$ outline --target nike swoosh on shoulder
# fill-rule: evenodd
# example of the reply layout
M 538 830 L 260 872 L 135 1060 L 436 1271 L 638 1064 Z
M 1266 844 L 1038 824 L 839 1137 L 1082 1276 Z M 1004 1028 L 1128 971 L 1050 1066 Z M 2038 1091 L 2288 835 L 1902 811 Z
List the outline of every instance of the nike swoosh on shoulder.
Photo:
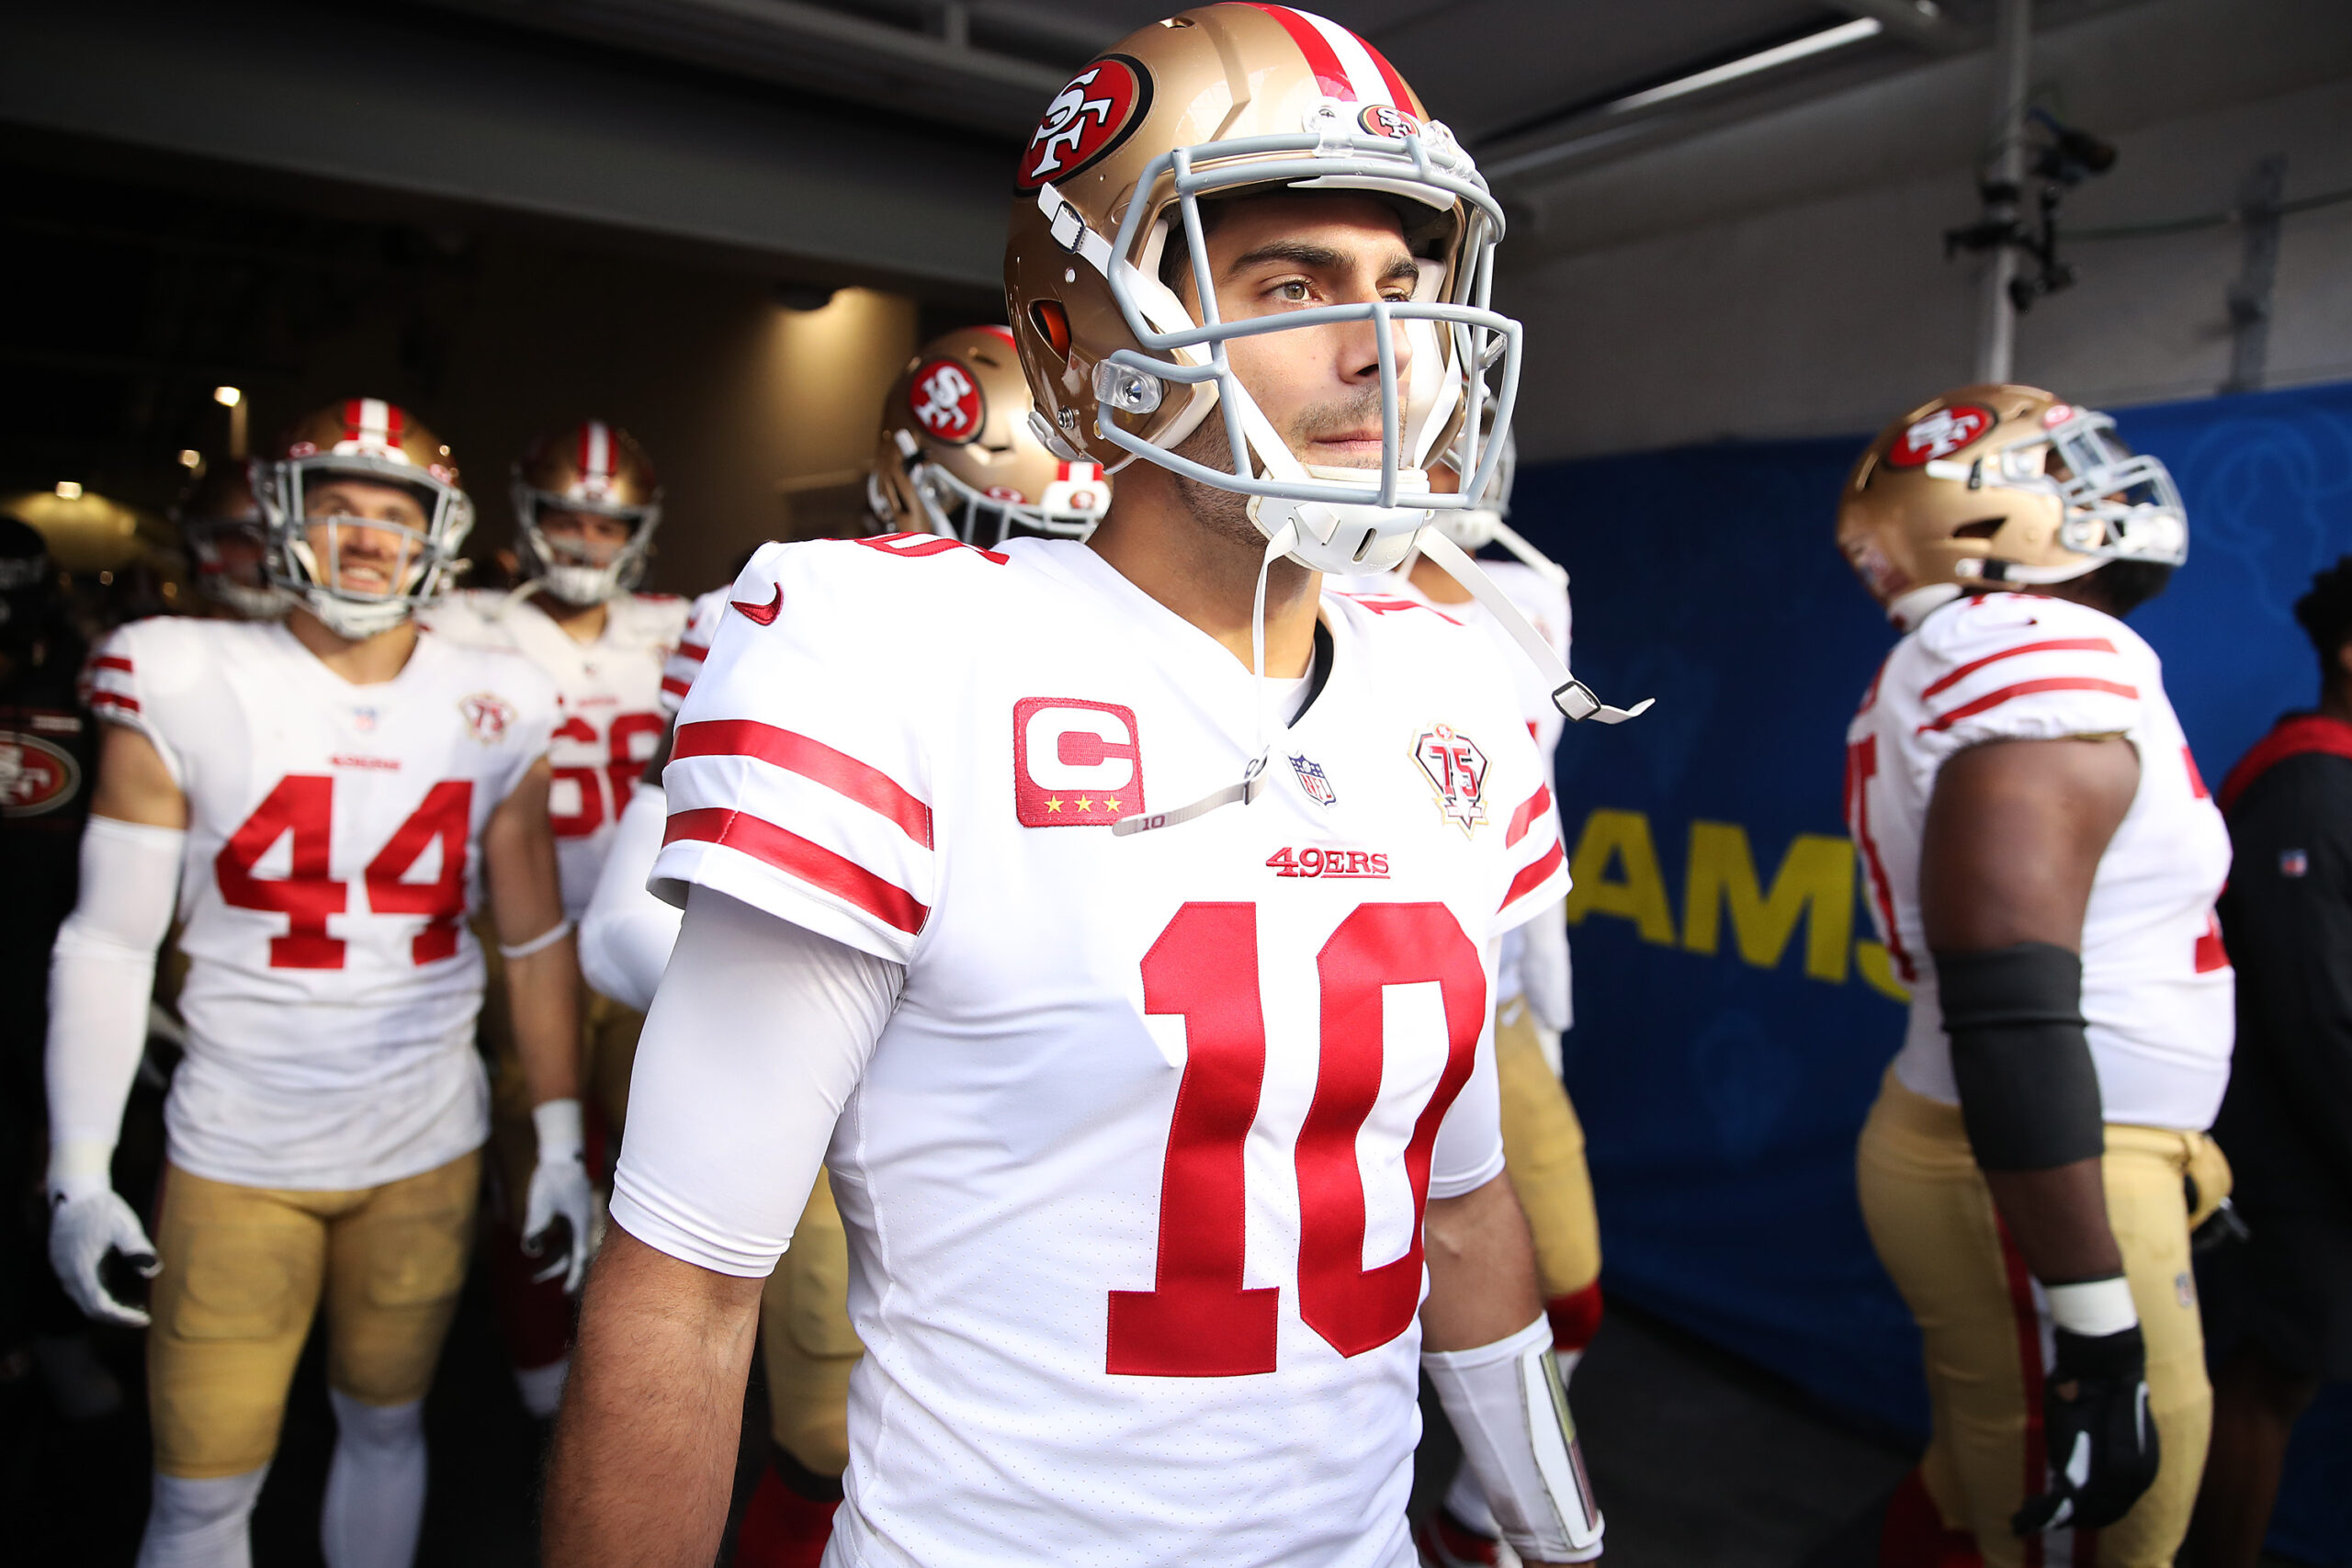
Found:
M 771 626 L 780 613 L 782 595 L 780 583 L 775 586 L 774 597 L 767 604 L 762 605 L 729 600 L 730 605 L 755 624 L 763 626 Z

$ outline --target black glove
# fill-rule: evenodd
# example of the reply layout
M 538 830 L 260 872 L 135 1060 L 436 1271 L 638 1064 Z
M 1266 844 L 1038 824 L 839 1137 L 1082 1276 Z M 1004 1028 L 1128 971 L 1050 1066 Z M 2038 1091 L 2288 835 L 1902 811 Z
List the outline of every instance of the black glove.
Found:
M 2055 1528 L 2102 1529 L 2120 1521 L 2155 1480 L 2159 1465 L 2159 1436 L 2150 1411 L 2143 1337 L 2138 1325 L 2097 1338 L 2055 1329 L 2055 1363 L 2045 1386 L 2043 1411 L 2051 1490 L 2030 1499 L 2012 1519 L 2013 1532 L 2022 1537 Z

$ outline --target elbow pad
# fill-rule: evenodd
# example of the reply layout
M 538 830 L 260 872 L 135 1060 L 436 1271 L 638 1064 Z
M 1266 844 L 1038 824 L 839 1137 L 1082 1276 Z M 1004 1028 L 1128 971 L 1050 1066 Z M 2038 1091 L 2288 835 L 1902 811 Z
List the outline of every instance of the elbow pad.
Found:
M 2080 1010 L 2081 964 L 2078 954 L 2046 942 L 2024 942 L 1992 951 L 1934 953 L 1942 1013 L 1965 1126 L 1980 1169 L 2006 1172 L 2051 1169 L 2103 1154 L 2104 1121 L 2099 1087 Z
M 155 953 L 174 914 L 186 832 L 95 817 L 87 824 L 80 849 L 80 887 L 76 906 L 59 930 L 52 950 L 46 1067 L 51 1133 L 56 1153 L 75 1143 L 110 1150 L 146 1038 Z

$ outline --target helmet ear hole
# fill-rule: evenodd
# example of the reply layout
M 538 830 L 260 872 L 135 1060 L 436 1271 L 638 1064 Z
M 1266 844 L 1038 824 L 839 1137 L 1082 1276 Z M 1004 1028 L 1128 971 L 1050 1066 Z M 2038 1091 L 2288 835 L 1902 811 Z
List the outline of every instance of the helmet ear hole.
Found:
M 1956 538 L 1990 539 L 2005 526 L 2008 520 L 2005 516 L 1982 519 L 1959 525 L 1951 531 L 1951 536 Z
M 1065 308 L 1058 300 L 1043 299 L 1033 302 L 1029 310 L 1033 326 L 1057 357 L 1067 359 L 1071 339 L 1070 328 Z

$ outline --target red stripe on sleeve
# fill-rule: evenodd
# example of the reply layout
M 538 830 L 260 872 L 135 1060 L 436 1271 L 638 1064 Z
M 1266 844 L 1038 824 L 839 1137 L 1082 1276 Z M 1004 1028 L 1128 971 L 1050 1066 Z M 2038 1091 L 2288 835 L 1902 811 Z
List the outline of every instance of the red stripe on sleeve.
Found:
M 2054 691 L 2076 690 L 2103 692 L 2135 700 L 2140 694 L 2129 684 L 2085 677 L 2052 677 L 2021 682 L 1984 694 L 1933 720 L 1917 727 L 1917 733 L 1923 734 L 1944 730 L 1961 720 L 2023 696 Z
M 666 675 L 662 678 L 661 686 L 662 691 L 669 694 L 683 697 L 690 689 L 691 682 Z
M 746 756 L 804 776 L 886 818 L 925 849 L 933 847 L 931 809 L 883 772 L 811 738 L 752 720 L 708 720 L 683 726 L 676 735 L 672 759 L 731 755 Z
M 2009 658 L 2050 651 L 2094 651 L 2113 654 L 2117 651 L 2109 640 L 2102 637 L 2081 637 L 2051 639 L 2020 645 L 1990 654 L 1955 669 L 1927 687 L 1921 694 L 1923 699 L 1932 697 L 1987 665 Z
M 1356 102 L 1356 93 L 1335 51 L 1311 21 L 1287 6 L 1246 1 L 1281 25 L 1295 44 L 1325 96 L 1346 102 Z
M 1555 837 L 1545 854 L 1521 870 L 1514 879 L 1498 908 L 1498 912 L 1533 888 L 1541 885 L 1565 861 L 1564 849 Z
M 707 660 L 709 651 L 708 645 L 683 639 L 674 649 L 676 656 L 696 662 Z
M 92 660 L 91 666 L 94 670 L 114 670 L 128 673 L 133 672 L 133 662 L 126 658 L 111 655 L 104 655 Z
M 835 852 L 757 817 L 727 808 L 711 807 L 673 813 L 669 818 L 663 842 L 697 841 L 730 848 L 766 863 L 820 890 L 832 894 L 909 935 L 919 933 L 929 909 L 908 892 Z
M 133 698 L 101 689 L 91 692 L 90 700 L 94 705 L 104 705 L 119 708 L 130 713 L 141 712 L 139 702 Z
M 1515 809 L 1507 830 L 1506 848 L 1515 846 L 1550 807 L 1552 798 L 1547 785 L 1539 784 L 1537 791 Z

